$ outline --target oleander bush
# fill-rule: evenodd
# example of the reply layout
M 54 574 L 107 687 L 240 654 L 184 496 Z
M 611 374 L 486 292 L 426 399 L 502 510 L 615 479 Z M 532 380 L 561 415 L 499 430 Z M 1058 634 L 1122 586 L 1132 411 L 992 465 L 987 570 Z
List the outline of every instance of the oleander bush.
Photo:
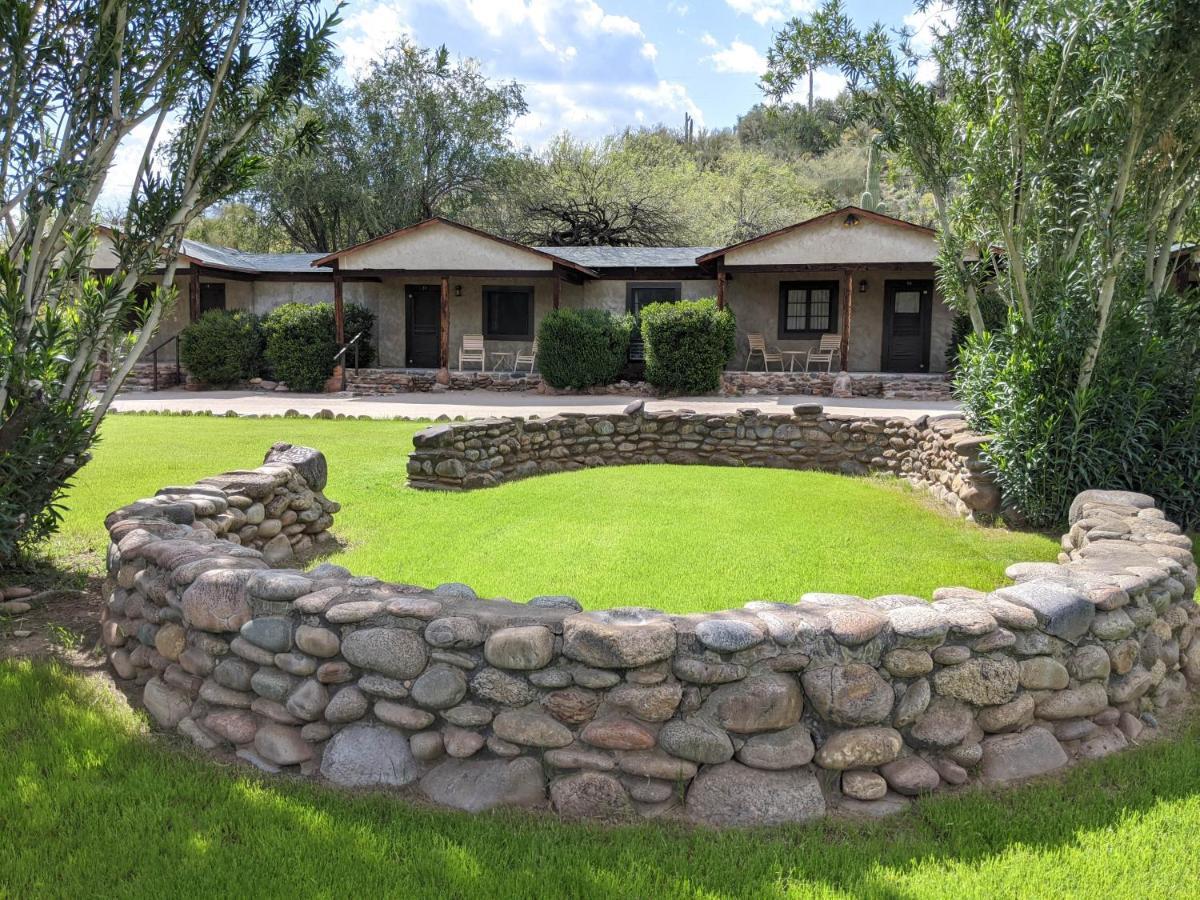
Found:
M 264 318 L 263 327 L 266 337 L 266 358 L 274 378 L 285 383 L 292 391 L 319 392 L 333 372 L 335 357 L 339 349 L 335 337 L 335 324 L 332 304 L 313 304 L 289 303 L 276 308 Z M 373 358 L 371 343 L 374 315 L 363 307 L 349 303 L 345 305 L 345 331 L 347 340 L 364 329 L 368 332 L 361 340 L 360 365 L 370 365 Z
M 615 382 L 627 360 L 629 342 L 634 323 L 630 315 L 616 316 L 604 310 L 592 309 L 559 309 L 549 313 L 543 318 L 538 330 L 538 346 L 537 365 L 547 383 L 558 389 L 582 389 Z
M 230 385 L 260 375 L 263 365 L 264 336 L 260 317 L 250 312 L 211 310 L 181 331 L 179 345 L 180 359 L 190 374 L 205 384 L 219 386 Z
M 722 372 L 736 350 L 736 320 L 731 310 L 719 308 L 714 298 L 700 300 L 649 304 L 641 310 L 641 330 L 645 347 L 646 381 L 668 393 L 687 394 L 709 393 L 720 388 Z

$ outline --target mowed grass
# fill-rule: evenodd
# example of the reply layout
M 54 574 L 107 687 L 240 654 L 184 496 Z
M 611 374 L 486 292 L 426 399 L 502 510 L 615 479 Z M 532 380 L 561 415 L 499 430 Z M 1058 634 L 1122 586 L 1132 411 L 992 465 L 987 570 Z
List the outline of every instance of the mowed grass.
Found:
M 828 820 L 809 826 L 718 833 L 659 822 L 612 828 L 559 824 L 546 817 L 508 811 L 471 815 L 432 810 L 383 794 L 345 794 L 298 781 L 262 779 L 245 768 L 224 768 L 144 735 L 144 721 L 90 681 L 47 664 L 0 663 L 0 897 L 427 897 L 482 898 L 853 897 L 859 898 L 1194 897 L 1199 888 L 1194 839 L 1200 828 L 1200 723 L 1193 721 L 1181 737 L 1076 768 L 1062 778 L 1014 789 L 926 799 L 898 817 L 870 825 Z
M 1058 543 L 1044 536 L 968 525 L 895 480 L 758 469 L 658 466 L 608 468 L 529 479 L 492 489 L 456 494 L 408 490 L 405 467 L 417 423 L 383 421 L 231 418 L 127 415 L 107 418 L 93 461 L 83 469 L 67 499 L 64 525 L 51 547 L 54 557 L 98 560 L 106 543 L 102 520 L 109 511 L 168 484 L 187 484 L 212 473 L 258 464 L 271 443 L 282 440 L 319 447 L 330 461 L 328 496 L 343 503 L 334 528 L 347 547 L 334 559 L 358 573 L 428 586 L 462 580 L 484 595 L 524 600 L 540 594 L 571 594 L 589 608 L 643 604 L 674 612 L 722 609 L 760 598 L 793 602 L 808 590 L 859 594 L 908 593 L 928 597 L 936 587 L 959 584 L 987 590 L 1004 582 L 1003 570 L 1012 561 L 1054 559 Z

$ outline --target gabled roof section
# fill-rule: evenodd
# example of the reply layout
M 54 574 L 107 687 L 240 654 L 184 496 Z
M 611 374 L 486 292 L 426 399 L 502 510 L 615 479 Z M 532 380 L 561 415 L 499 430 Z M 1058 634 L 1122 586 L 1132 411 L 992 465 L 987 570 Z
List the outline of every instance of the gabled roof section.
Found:
M 694 263 L 702 265 L 714 261 L 730 252 L 778 238 L 797 231 L 807 229 L 851 216 L 855 216 L 861 221 L 868 221 L 900 228 L 909 229 L 932 237 L 936 236 L 936 230 L 909 221 L 871 211 L 855 206 L 847 206 L 758 236 L 726 247 L 713 250 L 696 258 Z
M 210 245 L 184 238 L 180 250 L 181 254 L 197 265 L 249 274 L 284 273 L 311 273 L 313 266 L 321 254 L 291 253 L 251 253 L 229 248 Z
M 546 249 L 531 247 L 452 220 L 441 216 L 436 216 L 413 225 L 398 229 L 375 238 L 315 259 L 312 266 L 324 266 L 335 265 L 344 257 L 371 247 L 395 240 L 438 226 L 453 228 L 470 235 L 496 242 L 497 244 L 512 248 L 593 277 L 597 274 L 587 267 Z
M 593 269 L 618 268 L 698 268 L 696 258 L 718 248 L 706 247 L 641 247 L 619 246 L 559 246 L 555 247 L 539 247 L 535 249 L 561 257 Z

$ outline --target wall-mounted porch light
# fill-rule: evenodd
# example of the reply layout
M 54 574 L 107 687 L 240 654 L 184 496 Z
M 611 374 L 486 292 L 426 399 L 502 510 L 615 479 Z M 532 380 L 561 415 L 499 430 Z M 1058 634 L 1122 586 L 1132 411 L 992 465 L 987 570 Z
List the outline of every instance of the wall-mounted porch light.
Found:
M 864 278 L 859 281 L 858 287 L 859 293 L 866 293 L 869 286 L 868 281 Z
M 461 297 L 463 292 L 462 284 L 456 284 L 454 289 L 454 293 L 455 297 Z

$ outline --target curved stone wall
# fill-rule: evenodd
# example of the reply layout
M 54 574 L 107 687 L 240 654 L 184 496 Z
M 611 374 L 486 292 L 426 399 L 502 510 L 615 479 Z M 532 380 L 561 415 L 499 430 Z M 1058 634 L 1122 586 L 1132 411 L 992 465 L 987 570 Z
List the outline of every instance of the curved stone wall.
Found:
M 1006 783 L 1116 751 L 1154 730 L 1159 711 L 1180 703 L 1200 680 L 1196 570 L 1188 539 L 1144 495 L 1090 490 L 1076 498 L 1060 564 L 1019 563 L 1008 570 L 1016 584 L 986 594 L 960 588 L 940 589 L 933 598 L 808 594 L 798 604 L 758 602 L 728 612 L 679 616 L 632 608 L 583 613 L 570 597 L 544 596 L 522 603 L 479 599 L 468 586 L 387 584 L 326 563 L 309 570 L 271 567 L 266 550 L 283 534 L 292 553 L 326 541 L 334 504 L 322 496 L 326 468 L 319 452 L 282 446 L 259 469 L 222 475 L 133 504 L 111 514 L 104 636 L 116 674 L 133 682 L 154 720 L 206 749 L 230 751 L 268 771 L 286 769 L 346 786 L 389 786 L 468 811 L 503 805 L 549 808 L 564 818 L 676 817 L 719 826 L 806 821 L 834 808 L 873 814 L 899 809 L 913 796 L 975 782 Z
M 653 463 L 764 467 L 827 471 L 858 476 L 878 471 L 899 476 L 926 489 L 960 515 L 988 521 L 1000 510 L 1001 497 L 979 456 L 987 437 L 972 433 L 960 415 L 916 419 L 827 415 L 820 404 L 796 405 L 790 414 L 769 414 L 747 408 L 733 415 L 701 414 L 685 411 L 646 412 L 643 401 L 634 401 L 620 414 L 563 413 L 546 419 L 498 418 L 436 425 L 417 433 L 408 465 L 409 485 L 421 489 L 461 490 L 488 487 L 528 476 L 603 466 Z

